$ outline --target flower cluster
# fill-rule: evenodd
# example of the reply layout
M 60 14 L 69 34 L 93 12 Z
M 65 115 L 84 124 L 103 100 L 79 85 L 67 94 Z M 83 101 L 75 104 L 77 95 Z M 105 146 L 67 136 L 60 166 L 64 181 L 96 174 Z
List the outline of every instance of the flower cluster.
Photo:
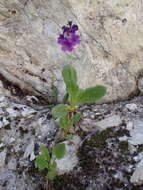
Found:
M 59 35 L 58 39 L 58 43 L 62 46 L 62 50 L 65 51 L 72 51 L 74 48 L 74 46 L 80 43 L 80 36 L 75 33 L 78 31 L 78 26 L 74 24 L 72 24 L 72 21 L 69 21 L 67 26 L 64 26 L 62 27 L 63 33 Z

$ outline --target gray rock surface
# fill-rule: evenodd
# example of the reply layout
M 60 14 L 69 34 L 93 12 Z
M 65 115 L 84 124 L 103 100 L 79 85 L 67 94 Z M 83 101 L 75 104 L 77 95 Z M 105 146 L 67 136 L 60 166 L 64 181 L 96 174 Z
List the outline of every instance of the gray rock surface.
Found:
M 138 82 L 138 87 L 141 93 L 143 93 L 143 78 L 140 78 Z
M 106 116 L 108 117 L 103 120 L 96 122 L 96 124 L 100 131 L 104 130 L 110 127 L 114 127 L 119 126 L 122 122 L 122 121 L 119 115 L 113 115 L 109 116 Z
M 47 99 L 53 85 L 57 87 L 60 93 L 60 98 L 64 93 L 64 88 L 61 76 L 61 71 L 64 64 L 71 63 L 77 68 L 80 86 L 83 88 L 100 84 L 105 85 L 108 92 L 104 100 L 109 101 L 127 97 L 138 88 L 136 78 L 138 74 L 143 68 L 142 60 L 143 54 L 142 48 L 143 40 L 143 33 L 142 26 L 143 12 L 142 10 L 143 6 L 142 1 L 130 0 L 121 1 L 105 0 L 100 1 L 96 0 L 79 1 L 73 0 L 50 0 L 46 1 L 38 0 L 0 0 L 0 76 L 26 90 L 42 96 Z M 73 53 L 63 53 L 57 43 L 57 36 L 61 31 L 61 27 L 69 21 L 71 20 L 79 25 L 79 30 L 81 37 L 81 43 Z
M 63 174 L 67 173 L 73 170 L 73 169 L 78 163 L 78 161 L 77 152 L 81 142 L 81 140 L 79 136 L 75 136 L 72 140 L 68 141 L 66 141 L 64 142 L 66 146 L 66 151 L 65 156 L 61 159 L 60 160 L 56 159 L 57 166 L 57 170 L 60 175 Z
M 129 142 L 134 145 L 138 145 L 143 144 L 143 121 L 140 117 L 140 119 L 133 120 L 133 125 L 131 131 L 130 129 L 130 133 L 131 137 L 129 138 Z
M 40 173 L 35 169 L 33 160 L 39 153 L 39 146 L 43 144 L 50 148 L 55 141 L 58 129 L 54 121 L 51 117 L 50 110 L 44 105 L 38 105 L 37 103 L 39 100 L 35 97 L 26 96 L 24 100 L 27 99 L 27 103 L 24 104 L 22 99 L 19 101 L 15 99 L 11 99 L 4 96 L 0 96 L 0 168 L 1 166 L 0 175 L 0 190 L 10 190 L 8 189 L 22 190 L 28 187 L 31 190 L 40 189 L 39 184 L 45 185 L 45 181 Z M 118 159 L 118 155 L 123 157 L 129 164 L 120 163 L 120 171 L 116 171 L 115 178 L 119 178 L 123 182 L 132 186 L 131 182 L 136 184 L 142 184 L 142 170 L 135 169 L 137 164 L 143 159 L 142 149 L 143 143 L 142 141 L 143 137 L 142 129 L 143 107 L 143 96 L 137 97 L 131 100 L 120 102 L 116 104 L 90 105 L 83 105 L 78 107 L 79 111 L 83 114 L 83 117 L 79 123 L 75 126 L 74 131 L 78 131 L 78 135 L 81 136 L 81 140 L 78 136 L 72 141 L 66 141 L 67 151 L 65 156 L 62 160 L 57 160 L 58 170 L 60 174 L 67 173 L 75 167 L 77 167 L 74 171 L 73 178 L 74 174 L 78 179 L 78 172 L 82 170 L 82 166 L 78 167 L 80 164 L 80 160 L 78 156 L 78 148 L 80 148 L 82 144 L 94 134 L 105 134 L 107 139 L 98 139 L 97 135 L 97 146 L 98 144 L 98 140 L 101 142 L 101 148 L 104 144 L 104 140 L 108 147 L 108 151 L 112 150 L 113 146 L 120 152 L 114 152 L 114 157 Z M 107 157 L 101 154 L 103 156 L 96 160 L 100 166 L 101 161 L 110 161 Z M 126 180 L 120 176 L 124 176 L 124 171 L 129 172 L 128 178 L 131 177 L 131 180 L 126 183 Z M 121 148 L 123 145 L 123 151 L 126 144 L 129 144 L 129 148 L 122 152 Z M 89 145 L 86 146 L 90 148 L 89 154 L 90 156 L 90 152 L 95 151 L 93 147 Z M 29 104 L 32 99 L 36 100 L 36 104 Z M 110 135 L 109 138 L 104 131 L 107 130 Z M 106 173 L 106 178 L 112 177 Z M 97 153 L 101 151 L 96 148 Z M 107 168 L 113 169 L 112 166 Z M 90 159 L 88 163 L 92 162 Z M 101 167 L 105 165 L 102 163 Z M 118 136 L 115 136 L 117 132 Z M 132 173 L 134 177 L 132 177 Z
M 1 152 L 0 155 L 0 167 L 1 169 L 4 165 L 5 166 L 6 152 L 5 150 Z
M 131 177 L 131 182 L 137 185 L 139 185 L 143 184 L 143 158 L 138 164 L 132 176 Z

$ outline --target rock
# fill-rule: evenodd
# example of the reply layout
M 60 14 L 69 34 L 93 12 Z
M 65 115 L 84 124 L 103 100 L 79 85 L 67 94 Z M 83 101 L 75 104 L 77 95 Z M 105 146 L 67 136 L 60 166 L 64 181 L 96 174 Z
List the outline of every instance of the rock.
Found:
M 5 149 L 4 151 L 0 152 L 0 168 L 4 167 L 5 165 L 6 153 Z
M 119 115 L 114 115 L 110 116 L 106 116 L 108 117 L 100 121 L 96 122 L 96 124 L 95 124 L 99 129 L 101 131 L 106 129 L 110 127 L 112 127 L 119 126 L 122 122 L 122 120 Z
M 63 181 L 65 178 L 67 184 L 68 179 L 72 189 L 80 189 L 77 182 L 78 181 L 80 181 L 84 189 L 86 185 L 92 189 L 93 180 L 90 179 L 98 173 L 98 174 L 94 180 L 96 189 L 103 189 L 103 182 L 111 184 L 109 189 L 116 189 L 117 186 L 122 188 L 126 187 L 133 190 L 134 186 L 127 180 L 134 171 L 135 163 L 143 159 L 143 153 L 137 153 L 142 150 L 142 138 L 137 135 L 142 134 L 143 112 L 143 96 L 132 99 L 116 103 L 97 105 L 80 105 L 78 108 L 81 113 L 85 113 L 83 118 L 76 125 L 73 131 L 75 132 L 78 130 L 78 134 L 80 134 L 82 140 L 77 136 L 71 141 L 65 141 L 67 152 L 64 158 L 60 160 L 57 160 L 59 174 L 63 174 L 66 173 L 66 177 L 62 176 Z M 21 100 L 22 104 L 15 103 L 12 98 L 0 96 L 0 156 L 1 154 L 0 163 L 1 167 L 0 170 L 0 190 L 18 189 L 19 190 L 27 189 L 32 190 L 44 188 L 45 190 L 45 177 L 44 179 L 45 172 L 41 173 L 35 172 L 34 165 L 34 159 L 39 153 L 39 146 L 44 143 L 49 149 L 57 141 L 58 131 L 55 122 L 51 117 L 50 111 L 43 106 L 39 105 L 41 109 L 34 109 L 34 102 L 32 106 L 23 105 L 23 100 Z M 131 105 L 136 104 L 138 108 L 134 112 L 127 108 L 124 112 L 125 105 Z M 121 171 L 123 178 L 115 179 Z M 83 146 L 81 152 L 78 148 L 83 142 Z M 72 186 L 72 182 L 76 176 L 75 186 Z M 34 101 L 38 108 L 38 99 Z M 104 131 L 101 131 L 108 127 L 111 129 Z M 32 101 L 30 97 L 28 97 L 29 102 Z M 19 112 L 14 116 L 16 110 Z M 87 132 L 79 131 L 80 129 Z M 94 117 L 90 117 L 92 113 Z M 102 133 L 98 132 L 98 128 Z M 85 151 L 83 151 L 83 147 L 85 147 Z M 89 154 L 87 154 L 87 150 L 89 150 Z M 66 187 L 64 188 L 69 189 L 70 187 Z M 106 177 L 107 181 L 103 179 Z M 86 139 L 89 143 L 86 143 Z M 104 168 L 105 165 L 107 169 Z M 72 174 L 73 167 L 74 169 Z
M 6 110 L 11 116 L 12 117 L 17 117 L 19 115 L 19 111 L 15 110 L 12 108 L 7 108 Z
M 132 130 L 134 126 L 133 127 L 133 122 L 131 121 L 130 120 L 127 124 L 126 129 L 130 131 L 131 130 Z
M 126 108 L 127 108 L 132 111 L 136 110 L 138 108 L 136 104 L 134 103 L 130 104 L 126 104 Z
M 36 135 L 38 135 L 38 136 L 41 140 L 47 138 L 47 141 L 51 140 L 51 139 L 53 135 L 57 131 L 57 127 L 54 120 L 52 118 L 51 120 L 47 119 L 47 115 L 46 114 L 43 116 L 38 118 L 38 121 L 36 121 L 35 126 L 37 126 L 36 131 Z
M 137 162 L 138 162 L 143 159 L 143 152 L 140 152 L 136 157 L 135 155 L 133 159 Z
M 138 81 L 138 87 L 141 93 L 143 93 L 143 78 L 140 78 Z
M 74 136 L 74 138 L 72 140 L 68 141 L 66 141 L 64 142 L 66 146 L 66 151 L 65 156 L 61 159 L 60 160 L 56 159 L 57 166 L 57 170 L 60 176 L 61 175 L 65 173 L 67 173 L 72 170 L 73 170 L 73 168 L 77 165 L 78 161 L 78 158 L 76 154 L 80 144 L 81 140 L 79 136 Z
M 34 160 L 35 159 L 34 148 L 34 140 L 31 140 L 31 141 L 26 148 L 25 152 L 23 157 L 26 158 L 30 157 L 30 161 Z
M 10 95 L 10 92 L 4 88 L 4 86 L 1 80 L 0 81 L 0 95 Z
M 93 128 L 94 126 L 95 128 L 95 124 L 94 123 L 96 122 L 91 119 L 87 117 L 88 118 L 83 119 L 83 120 L 80 127 L 81 127 L 82 130 L 88 132 L 92 130 Z
M 106 115 L 106 118 L 101 120 L 102 121 L 97 121 L 97 120 L 92 118 L 92 119 L 88 117 L 88 114 L 82 121 L 80 127 L 83 130 L 87 132 L 89 132 L 95 129 L 95 130 L 99 130 L 101 131 L 106 129 L 106 128 L 118 126 L 122 123 L 122 120 L 120 116 L 115 114 L 111 114 L 113 115 Z M 98 113 L 98 115 L 101 115 L 101 113 Z
M 130 181 L 132 181 L 130 182 L 136 185 L 142 185 L 143 183 L 143 158 L 138 164 L 132 176 L 131 177 Z
M 143 144 L 143 119 L 137 119 L 133 120 L 133 127 L 130 131 L 130 136 L 128 141 L 133 145 L 138 145 Z
M 0 67 L 0 78 L 4 81 L 9 81 L 28 91 L 43 96 L 46 100 L 49 96 L 53 85 L 57 87 L 59 91 L 59 98 L 63 96 L 64 92 L 64 88 L 61 73 L 63 66 L 68 63 L 72 63 L 78 71 L 79 83 L 82 88 L 101 84 L 107 86 L 107 94 L 104 98 L 104 102 L 128 97 L 133 92 L 137 89 L 137 83 L 136 79 L 139 73 L 143 68 L 142 59 L 143 53 L 142 49 L 143 39 L 142 20 L 143 16 L 142 7 L 142 1 L 133 0 L 119 1 L 108 0 L 106 3 L 104 0 L 78 1 L 74 0 L 66 1 L 54 0 L 42 1 L 32 0 L 26 1 L 18 0 L 14 1 L 8 0 L 0 0 L 1 5 L 0 10 L 0 26 L 1 24 L 0 35 L 1 42 L 0 51 L 1 58 Z M 60 47 L 57 43 L 57 36 L 61 31 L 61 27 L 66 24 L 70 20 L 79 25 L 79 32 L 81 35 L 81 43 L 73 53 L 65 53 L 61 51 Z
M 123 137 L 119 137 L 119 141 L 127 141 L 128 139 L 128 137 L 126 136 L 121 136 Z
M 17 162 L 15 158 L 12 158 L 8 163 L 8 168 L 11 170 L 16 170 Z

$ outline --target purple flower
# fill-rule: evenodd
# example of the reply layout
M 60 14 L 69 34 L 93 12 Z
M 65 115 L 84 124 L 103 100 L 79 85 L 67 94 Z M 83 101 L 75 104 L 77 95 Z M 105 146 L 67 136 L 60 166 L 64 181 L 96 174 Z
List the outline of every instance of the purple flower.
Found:
M 60 48 L 64 51 L 71 51 L 75 48 L 73 47 L 80 43 L 80 36 L 76 34 L 76 31 L 78 31 L 78 26 L 74 24 L 73 25 L 71 21 L 70 21 L 67 26 L 64 26 L 62 27 L 63 33 L 59 35 L 58 39 L 58 43 L 63 47 Z

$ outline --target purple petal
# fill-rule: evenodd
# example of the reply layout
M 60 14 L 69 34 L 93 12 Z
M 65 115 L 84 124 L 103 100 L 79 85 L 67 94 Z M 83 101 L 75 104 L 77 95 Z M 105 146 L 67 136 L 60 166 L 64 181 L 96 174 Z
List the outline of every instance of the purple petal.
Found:
M 70 39 L 69 40 L 70 43 L 72 43 L 72 45 L 76 45 L 80 43 L 80 36 L 75 34 L 72 34 Z
M 73 49 L 73 46 L 62 46 L 62 50 L 65 51 L 70 51 L 70 53 Z
M 72 25 L 72 21 L 69 21 L 68 24 L 71 28 Z
M 66 26 L 64 27 L 63 28 L 63 35 L 65 33 L 69 33 L 70 29 L 70 28 Z
M 78 26 L 74 24 L 73 26 L 72 24 L 72 31 L 74 32 L 78 30 Z

